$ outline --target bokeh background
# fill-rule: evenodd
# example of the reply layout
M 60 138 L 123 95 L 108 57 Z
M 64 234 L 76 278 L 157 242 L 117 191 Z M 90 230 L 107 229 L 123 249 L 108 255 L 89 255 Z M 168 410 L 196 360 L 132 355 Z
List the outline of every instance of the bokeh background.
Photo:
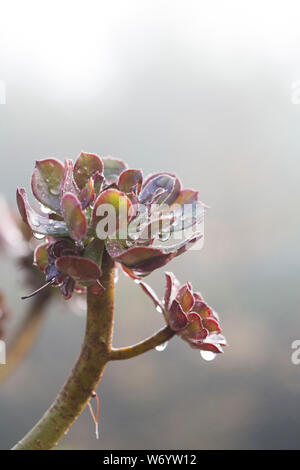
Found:
M 300 76 L 300 7 L 297 1 L 138 0 L 84 1 L 1 1 L 0 22 L 0 79 L 6 83 L 6 105 L 0 105 L 0 191 L 14 204 L 16 186 L 28 186 L 35 159 L 75 157 L 83 150 L 123 158 L 133 167 L 142 167 L 145 173 L 169 169 L 180 175 L 185 186 L 199 188 L 201 199 L 211 206 L 206 218 L 206 238 L 203 250 L 180 257 L 167 266 L 183 281 L 189 279 L 221 316 L 224 331 L 230 344 L 224 355 L 208 363 L 178 338 L 172 340 L 164 352 L 152 351 L 141 357 L 109 365 L 99 390 L 101 405 L 100 440 L 95 440 L 93 423 L 86 410 L 59 444 L 58 449 L 275 449 L 299 448 L 300 422 L 300 367 L 291 363 L 291 343 L 300 337 L 299 241 L 300 109 L 298 92 Z M 19 370 L 0 388 L 0 449 L 9 448 L 34 424 L 54 399 L 78 353 L 84 329 L 84 317 L 71 312 L 63 302 L 51 304 L 41 336 L 32 353 Z M 114 344 L 120 346 L 135 342 L 152 333 L 163 324 L 159 315 L 133 282 L 121 275 L 118 285 Z M 8 259 L 0 258 L 0 281 L 16 314 L 10 323 L 10 335 L 25 308 L 19 297 L 25 292 L 18 279 L 19 275 Z M 162 295 L 162 270 L 152 274 L 147 280 Z

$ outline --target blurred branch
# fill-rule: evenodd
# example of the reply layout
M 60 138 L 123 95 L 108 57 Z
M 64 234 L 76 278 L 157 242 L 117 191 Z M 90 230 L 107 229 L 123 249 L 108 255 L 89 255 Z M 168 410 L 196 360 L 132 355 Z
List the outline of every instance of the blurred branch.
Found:
M 25 317 L 9 345 L 6 361 L 6 365 L 0 368 L 0 385 L 10 375 L 16 370 L 19 365 L 26 357 L 32 348 L 39 334 L 45 315 L 46 310 L 45 308 L 52 295 L 52 290 L 45 291 L 35 298 L 30 304 L 27 313 Z
M 176 334 L 168 325 L 151 337 L 148 338 L 141 342 L 131 346 L 122 348 L 114 349 L 111 350 L 109 360 L 123 360 L 132 358 L 140 355 L 159 346 L 172 338 Z

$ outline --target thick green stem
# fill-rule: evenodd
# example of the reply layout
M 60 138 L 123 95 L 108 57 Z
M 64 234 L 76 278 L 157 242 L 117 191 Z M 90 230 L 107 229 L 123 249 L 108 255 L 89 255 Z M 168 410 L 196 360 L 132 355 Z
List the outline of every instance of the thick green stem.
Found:
M 4 381 L 13 373 L 28 354 L 35 343 L 39 333 L 45 317 L 46 306 L 51 297 L 52 291 L 49 289 L 43 292 L 32 300 L 29 306 L 26 316 L 21 325 L 18 329 L 8 348 L 6 365 L 0 367 L 0 384 Z
M 110 355 L 110 360 L 123 360 L 132 358 L 140 355 L 159 346 L 167 341 L 173 337 L 175 333 L 168 325 L 151 337 L 141 342 L 131 346 L 123 348 L 116 349 L 112 349 Z
M 87 319 L 85 336 L 80 355 L 67 381 L 54 402 L 42 418 L 33 428 L 13 449 L 18 450 L 45 450 L 53 448 L 68 430 L 74 421 L 82 412 L 99 382 L 109 358 L 111 347 L 113 324 L 114 298 L 114 269 L 112 260 L 107 257 L 102 263 L 103 274 L 100 280 L 106 291 L 102 294 L 96 296 L 89 287 L 87 297 Z

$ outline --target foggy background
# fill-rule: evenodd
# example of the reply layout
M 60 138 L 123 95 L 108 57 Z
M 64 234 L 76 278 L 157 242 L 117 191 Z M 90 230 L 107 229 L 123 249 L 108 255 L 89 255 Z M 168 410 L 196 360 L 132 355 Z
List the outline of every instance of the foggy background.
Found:
M 299 448 L 300 422 L 300 367 L 291 363 L 291 343 L 300 337 L 299 241 L 300 111 L 300 54 L 299 1 L 241 1 L 112 0 L 102 1 L 0 2 L 0 79 L 6 84 L 6 104 L 0 104 L 0 190 L 14 205 L 16 186 L 25 186 L 28 190 L 35 160 L 47 157 L 76 158 L 81 150 L 122 158 L 132 167 L 143 168 L 145 174 L 161 170 L 177 172 L 185 187 L 200 189 L 200 199 L 210 206 L 206 219 L 204 249 L 181 256 L 167 266 L 183 282 L 189 279 L 221 316 L 222 326 L 230 346 L 212 362 L 205 362 L 199 354 L 178 338 L 172 339 L 164 352 L 153 351 L 134 359 L 109 364 L 98 391 L 101 405 L 100 440 L 96 441 L 91 418 L 87 409 L 59 444 L 58 449 L 276 449 Z M 84 317 L 71 313 L 64 302 L 51 303 L 41 336 L 32 353 L 18 370 L 0 389 L 0 449 L 9 448 L 35 424 L 56 396 L 78 354 L 84 330 Z M 117 288 L 114 345 L 124 346 L 140 340 L 160 328 L 164 323 L 149 300 L 133 282 L 121 274 Z M 10 305 L 15 311 L 10 327 L 11 335 L 16 321 L 21 318 L 25 303 L 19 300 L 25 289 L 18 283 L 18 274 L 9 261 L 0 258 L 0 286 L 7 291 Z M 161 268 L 146 279 L 162 296 L 164 274 Z

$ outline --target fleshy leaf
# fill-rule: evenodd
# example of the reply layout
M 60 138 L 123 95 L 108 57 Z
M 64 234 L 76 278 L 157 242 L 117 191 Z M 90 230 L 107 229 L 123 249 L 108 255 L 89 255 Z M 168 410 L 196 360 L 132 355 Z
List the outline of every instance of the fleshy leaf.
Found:
M 94 186 L 95 194 L 98 195 L 102 188 L 103 183 L 104 179 L 104 175 L 99 172 L 97 172 L 93 177 Z
M 184 205 L 187 204 L 191 204 L 198 201 L 198 191 L 197 191 L 190 189 L 185 189 L 181 191 L 180 192 L 179 194 L 173 203 L 176 204 Z
M 69 255 L 60 257 L 56 262 L 56 266 L 59 271 L 68 275 L 76 281 L 85 282 L 93 282 L 97 280 L 101 275 L 101 271 L 98 265 L 92 261 L 81 257 Z
M 151 194 L 155 195 L 154 194 L 162 188 L 165 192 L 158 198 L 156 202 L 159 203 L 172 204 L 176 199 L 180 193 L 181 187 L 181 183 L 179 179 L 175 175 L 171 173 L 164 172 L 150 175 L 143 184 L 142 189 L 140 196 L 140 203 L 151 202 L 152 200 Z
M 94 200 L 95 199 L 95 195 L 94 182 L 92 176 L 88 181 L 86 185 L 81 191 L 79 197 L 82 207 L 83 210 L 87 208 Z
M 104 170 L 104 176 L 106 180 L 107 184 L 116 183 L 118 180 L 119 176 L 127 167 L 126 163 L 124 161 L 110 157 L 105 157 L 103 158 Z
M 130 193 L 132 190 L 133 192 L 135 187 L 138 194 L 140 191 L 143 179 L 143 175 L 141 170 L 133 169 L 128 169 L 126 170 L 125 170 L 120 174 L 118 182 L 118 186 L 120 190 L 126 193 Z
M 176 297 L 179 287 L 179 283 L 177 279 L 173 273 L 171 272 L 167 272 L 165 273 L 166 281 L 166 285 L 164 299 L 165 307 L 168 309 L 171 304 Z
M 39 268 L 42 272 L 45 272 L 46 267 L 49 263 L 47 250 L 48 244 L 49 243 L 47 243 L 37 246 L 34 252 L 34 260 L 33 264 Z
M 168 263 L 175 255 L 174 253 L 164 254 L 161 250 L 143 246 L 135 247 L 125 250 L 121 248 L 120 244 L 109 240 L 106 245 L 107 250 L 111 257 L 117 261 L 125 265 L 126 267 L 131 269 L 135 275 L 143 276 L 147 275 L 156 269 Z
M 182 329 L 187 326 L 188 322 L 187 316 L 186 315 L 183 311 L 179 303 L 175 299 L 170 306 L 168 318 L 170 327 L 175 331 L 178 331 Z
M 187 313 L 191 311 L 193 307 L 194 303 L 194 298 L 190 289 L 188 285 L 184 284 L 179 290 L 176 297 L 177 301 L 180 303 L 181 307 L 185 313 Z
M 140 203 L 144 204 L 147 203 L 151 203 L 157 192 L 160 197 L 155 201 L 158 203 L 164 202 L 169 194 L 173 191 L 175 183 L 175 178 L 169 175 L 165 174 L 157 174 L 149 178 L 143 185 L 139 198 Z
M 65 168 L 63 180 L 62 179 L 60 191 L 61 197 L 66 193 L 71 193 L 77 195 L 79 194 L 79 192 L 78 188 L 77 188 L 73 178 L 73 161 L 70 159 L 66 159 L 65 162 Z
M 220 333 L 221 331 L 219 324 L 216 319 L 208 317 L 209 318 L 204 318 L 202 321 L 204 327 L 211 333 Z
M 59 211 L 60 207 L 60 187 L 64 174 L 64 167 L 60 161 L 53 159 L 44 159 L 46 160 L 37 161 L 35 169 L 32 176 L 31 183 L 32 191 L 34 195 L 39 202 L 55 211 Z
M 208 334 L 208 332 L 204 327 L 203 329 L 202 322 L 200 316 L 196 313 L 193 312 L 188 314 L 188 324 L 187 326 L 182 333 L 182 336 L 189 340 L 202 340 L 206 338 Z
M 50 244 L 47 249 L 48 254 L 48 258 L 52 260 L 60 257 L 61 256 L 69 254 L 74 254 L 75 246 L 74 242 L 72 240 L 68 239 L 59 239 L 53 243 Z
M 93 209 L 92 216 L 92 225 L 95 229 L 99 221 L 105 216 L 101 215 L 98 215 L 98 208 L 102 205 L 108 205 L 112 206 L 115 212 L 114 213 L 116 217 L 115 224 L 111 232 L 106 235 L 111 235 L 115 231 L 119 230 L 125 226 L 126 226 L 131 216 L 133 211 L 132 206 L 130 199 L 126 195 L 126 194 L 115 189 L 107 189 L 99 195 L 95 202 Z
M 98 172 L 101 174 L 103 170 L 103 164 L 102 160 L 98 155 L 94 154 L 86 153 L 82 152 L 75 162 L 74 171 L 73 176 L 74 174 L 74 179 L 79 189 L 83 189 L 86 185 L 91 177 L 92 177 Z
M 70 193 L 65 193 L 61 201 L 61 210 L 71 237 L 74 240 L 78 242 L 82 240 L 86 236 L 87 230 L 87 220 L 85 215 L 82 210 L 80 202 L 78 198 L 74 194 Z
M 50 219 L 48 217 L 40 215 L 39 213 L 32 208 L 28 202 L 25 189 L 22 188 L 17 190 L 17 203 L 20 214 L 23 220 L 30 228 L 33 232 L 38 233 L 43 235 L 54 236 L 64 236 L 68 234 L 68 231 L 65 222 L 58 221 Z
M 202 319 L 206 318 L 212 315 L 212 311 L 211 307 L 209 307 L 207 303 L 197 298 L 196 294 L 194 294 L 195 303 L 193 309 L 193 310 L 199 314 Z

